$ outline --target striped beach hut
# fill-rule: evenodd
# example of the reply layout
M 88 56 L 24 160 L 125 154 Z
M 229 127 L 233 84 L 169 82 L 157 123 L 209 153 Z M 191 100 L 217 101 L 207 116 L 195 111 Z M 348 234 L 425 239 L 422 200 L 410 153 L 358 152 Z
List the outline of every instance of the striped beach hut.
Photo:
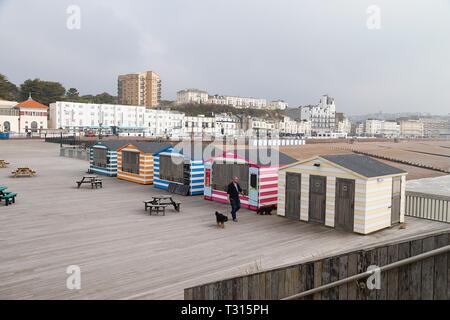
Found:
M 117 178 L 143 184 L 153 184 L 153 175 L 154 163 L 153 154 L 160 150 L 170 147 L 171 145 L 167 143 L 151 142 L 132 142 L 134 143 L 129 143 L 121 147 L 117 150 Z
M 111 140 L 109 141 L 100 141 L 90 147 L 89 154 L 90 165 L 88 171 L 91 173 L 95 173 L 112 177 L 117 176 L 117 149 L 118 149 L 128 143 L 128 141 L 120 140 Z
M 210 159 L 205 162 L 205 184 L 204 199 L 209 200 L 216 201 L 224 203 L 228 203 L 228 196 L 226 192 L 226 188 L 234 176 L 239 177 L 239 182 L 245 195 L 240 197 L 241 202 L 241 206 L 252 210 L 256 210 L 263 207 L 276 206 L 278 197 L 278 173 L 279 167 L 296 162 L 297 160 L 283 153 L 271 148 L 260 148 L 256 149 L 245 149 L 234 151 L 226 151 L 219 155 Z
M 204 153 L 208 145 L 200 143 L 185 143 L 180 146 L 169 147 L 158 152 L 153 155 L 154 159 L 154 187 L 167 190 L 168 191 L 184 195 L 203 195 L 204 189 Z
M 279 175 L 278 214 L 291 219 L 317 223 L 345 231 L 363 234 L 368 234 L 404 221 L 405 209 L 405 198 L 406 172 L 402 170 L 367 156 L 354 154 L 345 154 L 341 155 L 324 155 L 304 160 L 282 168 Z

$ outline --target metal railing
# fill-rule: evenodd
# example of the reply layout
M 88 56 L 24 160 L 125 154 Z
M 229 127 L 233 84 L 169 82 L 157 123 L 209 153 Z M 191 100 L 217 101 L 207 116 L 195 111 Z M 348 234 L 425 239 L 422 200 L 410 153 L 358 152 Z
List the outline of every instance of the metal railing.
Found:
M 446 196 L 437 195 L 421 193 L 417 192 L 407 191 L 406 194 L 406 198 L 405 215 L 413 217 L 443 222 L 450 223 L 450 197 Z
M 384 272 L 404 266 L 435 256 L 449 252 L 450 252 L 450 245 L 449 245 L 433 250 L 411 257 L 371 270 L 361 273 L 333 282 L 312 289 L 281 299 L 282 300 L 296 300 L 308 296 L 322 292 L 326 290 L 350 283 L 356 281 L 364 279 L 369 277 L 377 272 Z

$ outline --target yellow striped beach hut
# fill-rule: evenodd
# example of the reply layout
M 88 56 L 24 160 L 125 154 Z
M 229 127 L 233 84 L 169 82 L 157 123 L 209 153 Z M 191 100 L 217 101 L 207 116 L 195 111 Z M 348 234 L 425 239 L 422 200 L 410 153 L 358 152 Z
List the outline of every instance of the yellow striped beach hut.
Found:
M 354 154 L 344 154 L 342 155 L 328 155 L 318 156 L 291 164 L 280 169 L 279 173 L 278 204 L 277 214 L 291 219 L 317 223 L 342 230 L 362 234 L 368 234 L 404 222 L 405 208 L 405 189 L 407 172 L 367 156 Z

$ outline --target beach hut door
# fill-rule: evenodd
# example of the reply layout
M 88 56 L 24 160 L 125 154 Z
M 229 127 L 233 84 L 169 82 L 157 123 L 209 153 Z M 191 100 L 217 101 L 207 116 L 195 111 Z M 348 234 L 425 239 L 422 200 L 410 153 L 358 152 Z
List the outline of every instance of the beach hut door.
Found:
M 309 220 L 313 222 L 324 224 L 325 222 L 326 197 L 326 177 L 320 176 L 310 175 L 309 210 Z
M 248 171 L 249 173 L 249 181 L 248 186 L 249 184 L 248 193 L 248 197 L 249 205 L 253 207 L 258 207 L 259 205 L 259 194 L 258 189 L 259 191 L 258 178 L 258 169 L 253 167 L 250 167 Z
M 355 184 L 354 180 L 336 178 L 336 193 L 335 216 L 335 227 L 338 229 L 352 232 L 354 228 L 354 206 L 355 188 Z
M 300 203 L 301 181 L 301 174 L 288 172 L 286 175 L 285 201 L 285 213 L 286 217 L 292 219 L 296 220 L 300 220 Z
M 401 177 L 395 177 L 394 179 L 393 177 L 392 190 L 392 194 L 391 215 L 391 224 L 395 224 L 400 222 L 400 214 L 401 192 Z

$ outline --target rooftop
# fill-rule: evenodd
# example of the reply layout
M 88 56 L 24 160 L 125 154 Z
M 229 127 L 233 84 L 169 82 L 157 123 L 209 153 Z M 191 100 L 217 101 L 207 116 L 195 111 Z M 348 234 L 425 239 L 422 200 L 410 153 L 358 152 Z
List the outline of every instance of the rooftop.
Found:
M 48 106 L 42 104 L 32 99 L 31 96 L 28 99 L 16 105 L 16 107 L 23 108 L 31 108 L 44 109 L 48 109 Z
M 151 154 L 156 153 L 171 146 L 169 143 L 151 142 L 134 141 L 128 143 L 131 144 L 137 147 L 140 151 Z M 126 145 L 122 145 L 123 148 Z
M 359 174 L 368 178 L 391 175 L 401 174 L 408 173 L 400 168 L 394 167 L 370 157 L 364 155 L 352 154 L 342 154 L 338 155 L 325 155 L 319 156 L 340 166 Z

